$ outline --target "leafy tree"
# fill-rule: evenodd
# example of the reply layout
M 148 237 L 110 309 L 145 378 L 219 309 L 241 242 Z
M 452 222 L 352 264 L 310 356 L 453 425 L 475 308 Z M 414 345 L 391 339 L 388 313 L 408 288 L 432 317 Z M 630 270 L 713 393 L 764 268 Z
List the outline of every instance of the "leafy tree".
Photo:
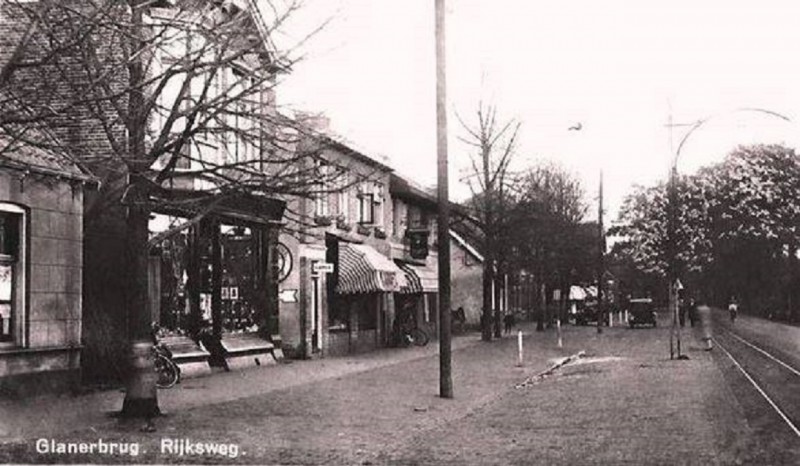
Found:
M 505 233 L 509 231 L 506 215 L 510 205 L 516 178 L 509 168 L 515 154 L 520 123 L 513 120 L 499 121 L 496 107 L 484 105 L 481 101 L 476 112 L 477 122 L 474 126 L 460 119 L 465 135 L 460 138 L 470 149 L 471 169 L 465 180 L 473 194 L 468 204 L 482 241 L 481 248 L 485 258 L 483 272 L 483 306 L 481 322 L 483 340 L 488 341 L 492 339 L 492 328 L 491 323 L 494 319 L 494 333 L 496 337 L 501 337 L 501 325 L 499 313 L 495 313 L 493 320 L 491 311 L 499 308 L 500 293 L 495 294 L 497 302 L 492 302 L 492 288 L 497 278 L 506 271 L 506 263 L 508 242 L 503 240 Z
M 678 182 L 677 263 L 679 275 L 709 297 L 721 302 L 736 294 L 746 307 L 754 310 L 785 306 L 798 299 L 788 285 L 797 281 L 796 257 L 800 243 L 800 159 L 793 149 L 777 145 L 756 145 L 736 148 L 723 162 L 702 169 L 695 175 L 682 177 Z M 639 187 L 626 198 L 620 214 L 620 225 L 611 232 L 624 238 L 615 248 L 615 255 L 627 257 L 635 268 L 643 274 L 664 277 L 667 267 L 666 234 L 667 207 L 665 186 L 661 184 L 650 188 Z
M 583 281 L 591 281 L 593 265 L 597 247 L 596 236 L 596 225 L 581 223 L 586 213 L 585 192 L 579 180 L 564 168 L 552 163 L 540 163 L 524 172 L 517 187 L 518 193 L 517 200 L 508 216 L 508 234 L 507 243 L 515 247 L 515 253 L 511 256 L 514 267 L 519 270 L 523 269 L 533 272 L 537 290 L 541 292 L 543 287 L 566 289 L 567 284 Z M 541 311 L 538 315 L 540 326 L 543 322 L 544 316 Z

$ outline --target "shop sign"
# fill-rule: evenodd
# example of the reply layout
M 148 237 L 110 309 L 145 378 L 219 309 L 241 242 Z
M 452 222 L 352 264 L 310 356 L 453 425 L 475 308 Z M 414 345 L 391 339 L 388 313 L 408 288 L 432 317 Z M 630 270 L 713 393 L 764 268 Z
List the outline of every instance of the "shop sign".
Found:
M 312 266 L 312 272 L 315 274 L 326 274 L 334 272 L 334 263 L 320 262 L 315 262 Z

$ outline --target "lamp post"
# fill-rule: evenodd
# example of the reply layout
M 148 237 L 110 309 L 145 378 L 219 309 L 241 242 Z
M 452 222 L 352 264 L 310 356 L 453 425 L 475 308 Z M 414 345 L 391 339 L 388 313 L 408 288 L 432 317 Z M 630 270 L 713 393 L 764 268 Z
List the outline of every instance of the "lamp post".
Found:
M 690 127 L 681 140 L 671 159 L 668 186 L 667 248 L 668 268 L 667 272 L 668 282 L 668 307 L 673 319 L 670 337 L 670 359 L 686 359 L 681 353 L 681 334 L 678 322 L 678 294 L 681 287 L 679 279 L 677 234 L 678 210 L 678 194 L 677 189 L 678 163 L 681 152 L 690 136 L 709 121 L 723 114 L 738 112 L 754 112 L 777 118 L 791 123 L 791 119 L 779 113 L 766 109 L 747 107 L 733 109 L 727 112 L 710 115 L 689 124 L 674 124 L 670 113 L 668 126 L 670 130 L 670 142 L 672 146 L 672 128 L 678 126 L 686 126 Z

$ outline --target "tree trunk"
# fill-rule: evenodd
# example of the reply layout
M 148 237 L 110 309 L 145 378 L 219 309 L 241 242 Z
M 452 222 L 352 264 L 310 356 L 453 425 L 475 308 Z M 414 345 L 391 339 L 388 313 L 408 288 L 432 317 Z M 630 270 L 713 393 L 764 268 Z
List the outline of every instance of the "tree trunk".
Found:
M 154 369 L 152 324 L 147 308 L 148 238 L 149 210 L 147 206 L 149 194 L 141 177 L 142 171 L 146 169 L 146 151 L 145 138 L 147 126 L 147 117 L 144 92 L 145 71 L 140 53 L 145 47 L 142 34 L 143 12 L 147 2 L 140 0 L 130 0 L 133 33 L 130 39 L 129 62 L 128 67 L 129 79 L 127 135 L 128 163 L 128 192 L 124 199 L 127 210 L 126 225 L 125 270 L 127 281 L 125 292 L 131 349 L 131 367 L 122 412 L 122 417 L 140 417 L 149 418 L 160 414 L 157 398 L 157 376 Z
M 160 414 L 157 398 L 156 375 L 152 350 L 153 343 L 150 316 L 146 311 L 147 289 L 148 231 L 149 213 L 145 207 L 136 203 L 129 208 L 126 223 L 127 228 L 126 247 L 126 269 L 127 283 L 125 288 L 131 347 L 131 370 L 127 382 L 126 392 L 121 413 L 123 417 L 150 418 Z
M 492 265 L 493 258 L 491 258 L 491 254 L 488 250 L 485 258 L 482 277 L 483 297 L 483 303 L 481 319 L 481 335 L 483 341 L 492 341 L 492 329 L 491 325 L 493 312 L 492 287 L 494 276 Z
M 502 314 L 501 310 L 502 306 L 501 303 L 503 298 L 502 297 L 501 288 L 505 294 L 505 288 L 500 286 L 497 281 L 497 277 L 495 276 L 493 277 L 494 283 L 494 291 L 495 289 L 494 298 L 494 321 L 493 319 L 494 337 L 497 338 L 502 338 Z

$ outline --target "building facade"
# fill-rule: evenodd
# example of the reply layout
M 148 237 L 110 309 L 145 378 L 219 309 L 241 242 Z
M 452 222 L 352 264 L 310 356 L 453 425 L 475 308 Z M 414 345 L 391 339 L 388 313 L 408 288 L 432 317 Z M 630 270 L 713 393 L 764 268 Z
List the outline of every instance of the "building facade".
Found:
M 79 381 L 80 363 L 82 311 L 82 288 L 83 190 L 94 181 L 68 158 L 42 150 L 19 146 L 6 140 L 0 140 L 0 268 L 0 395 L 12 396 L 71 388 Z
M 314 357 L 367 351 L 390 344 L 395 304 L 394 295 L 405 283 L 403 273 L 391 259 L 392 205 L 389 192 L 391 168 L 380 161 L 318 132 L 313 132 L 303 143 L 303 149 L 318 153 L 315 169 L 319 176 L 317 193 L 289 200 L 287 209 L 294 216 L 286 219 L 285 226 L 280 236 L 281 264 L 279 291 L 282 341 L 285 349 L 295 357 Z M 319 121 L 312 124 L 319 129 Z
M 439 280 L 438 276 L 437 229 L 437 206 L 436 197 L 397 174 L 392 174 L 390 188 L 393 208 L 392 225 L 392 258 L 405 274 L 407 285 L 395 294 L 397 324 L 422 328 L 432 339 L 437 336 L 439 319 L 438 304 Z
M 484 258 L 478 251 L 459 234 L 451 229 L 450 234 L 451 260 L 451 301 L 453 309 L 464 308 L 465 323 L 470 326 L 476 326 L 480 325 L 483 303 L 483 284 L 482 279 L 484 263 Z

